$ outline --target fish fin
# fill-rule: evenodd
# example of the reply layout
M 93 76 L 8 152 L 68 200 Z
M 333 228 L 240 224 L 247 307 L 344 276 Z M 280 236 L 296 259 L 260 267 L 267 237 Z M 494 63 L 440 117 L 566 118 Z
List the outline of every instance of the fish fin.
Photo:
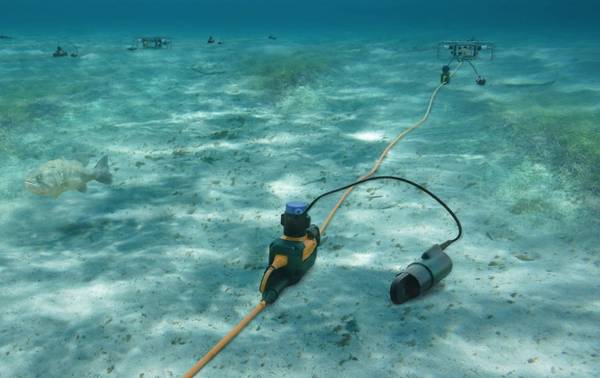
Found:
M 112 183 L 112 175 L 109 171 L 108 160 L 108 156 L 106 155 L 99 160 L 94 169 L 94 174 L 95 180 L 99 182 L 107 185 Z
M 97 163 L 94 168 L 95 169 L 108 169 L 108 155 L 104 155 Z

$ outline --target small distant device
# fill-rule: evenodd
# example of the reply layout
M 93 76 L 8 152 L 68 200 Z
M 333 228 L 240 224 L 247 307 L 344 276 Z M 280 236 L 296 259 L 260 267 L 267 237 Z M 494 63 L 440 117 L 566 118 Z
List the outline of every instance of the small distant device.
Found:
M 442 72 L 440 78 L 440 84 L 445 85 L 450 83 L 449 65 L 455 60 L 461 63 L 466 62 L 472 69 L 476 76 L 475 83 L 480 86 L 484 86 L 488 80 L 482 77 L 472 61 L 476 60 L 481 56 L 487 56 L 489 60 L 493 60 L 495 56 L 495 46 L 492 42 L 480 41 L 472 39 L 463 41 L 445 41 L 438 43 L 437 52 L 438 59 L 442 58 L 449 59 L 448 63 L 442 67 Z
M 171 48 L 171 41 L 169 38 L 157 36 L 158 37 L 144 37 L 136 38 L 128 49 L 128 50 L 133 51 L 139 49 L 139 48 L 144 49 L 160 49 Z
M 477 59 L 480 55 L 484 54 L 491 60 L 493 60 L 495 56 L 495 45 L 490 42 L 471 40 L 466 41 L 443 41 L 438 44 L 437 53 L 438 58 L 443 58 L 444 56 L 461 61 L 468 61 Z M 446 50 L 447 54 L 443 54 Z

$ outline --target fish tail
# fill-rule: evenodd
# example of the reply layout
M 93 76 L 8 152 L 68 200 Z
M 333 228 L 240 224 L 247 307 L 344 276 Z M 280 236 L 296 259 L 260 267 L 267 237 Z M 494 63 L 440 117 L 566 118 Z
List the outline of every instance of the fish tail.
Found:
M 112 175 L 109 171 L 108 160 L 108 155 L 105 155 L 99 160 L 94 169 L 95 180 L 99 182 L 107 185 L 112 183 Z

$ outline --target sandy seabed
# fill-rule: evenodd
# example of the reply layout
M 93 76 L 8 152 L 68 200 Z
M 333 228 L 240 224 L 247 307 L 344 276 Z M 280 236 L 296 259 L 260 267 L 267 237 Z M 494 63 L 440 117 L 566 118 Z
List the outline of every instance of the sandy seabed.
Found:
M 262 38 L 227 38 L 222 46 L 207 46 L 201 37 L 176 37 L 170 50 L 127 52 L 128 35 L 60 39 L 67 51 L 76 43 L 81 57 L 51 59 L 56 40 L 34 35 L 0 43 L 0 377 L 179 377 L 259 301 L 258 283 L 267 262 L 266 247 L 280 234 L 279 215 L 288 199 L 310 200 L 325 191 L 348 183 L 368 171 L 389 140 L 422 116 L 443 64 L 435 55 L 435 39 L 406 37 L 386 40 L 343 38 L 327 40 L 282 36 L 275 42 Z M 424 184 L 456 210 L 464 226 L 464 237 L 448 249 L 455 270 L 428 295 L 396 307 L 388 298 L 389 284 L 396 274 L 428 248 L 455 235 L 454 224 L 441 207 L 409 186 L 379 181 L 356 189 L 328 228 L 315 265 L 301 283 L 289 289 L 201 372 L 203 377 L 370 377 L 594 376 L 600 369 L 600 250 L 598 193 L 585 184 L 587 161 L 572 163 L 545 130 L 560 123 L 567 131 L 600 119 L 599 45 L 538 42 L 527 45 L 498 40 L 497 59 L 477 65 L 488 80 L 486 87 L 475 86 L 473 73 L 465 65 L 439 94 L 429 121 L 404 139 L 386 159 L 379 174 L 399 175 Z M 22 187 L 25 175 L 48 160 L 63 157 L 91 166 L 106 153 L 115 179 L 111 187 L 91 182 L 87 193 L 67 192 L 57 199 L 33 196 Z M 338 198 L 334 196 L 321 202 L 310 212 L 314 222 L 321 222 Z

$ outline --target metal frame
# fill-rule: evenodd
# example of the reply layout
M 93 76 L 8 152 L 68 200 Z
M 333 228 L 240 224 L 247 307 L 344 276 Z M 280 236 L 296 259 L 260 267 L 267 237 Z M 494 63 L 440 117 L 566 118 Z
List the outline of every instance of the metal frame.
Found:
M 468 61 L 477 59 L 480 55 L 481 52 L 485 51 L 489 53 L 489 60 L 493 60 L 495 57 L 495 43 L 485 41 L 467 40 L 469 41 L 445 41 L 438 43 L 437 50 L 437 54 L 438 60 L 441 56 L 441 50 L 449 50 L 449 54 L 453 59 L 457 59 L 459 61 Z
M 140 37 L 135 39 L 132 44 L 131 50 L 142 48 L 140 49 L 158 49 L 171 48 L 172 42 L 170 38 L 163 37 L 159 36 L 153 37 Z

